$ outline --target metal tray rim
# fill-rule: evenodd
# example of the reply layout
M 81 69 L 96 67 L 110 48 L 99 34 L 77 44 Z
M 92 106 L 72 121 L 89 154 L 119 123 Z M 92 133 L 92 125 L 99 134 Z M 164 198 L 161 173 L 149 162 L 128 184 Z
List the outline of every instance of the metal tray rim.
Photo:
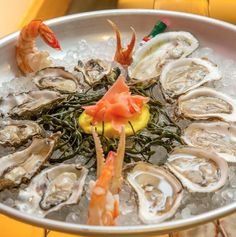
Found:
M 167 233 L 174 230 L 178 230 L 204 223 L 230 214 L 236 211 L 236 203 L 231 204 L 187 219 L 177 220 L 164 222 L 164 223 L 148 225 L 130 226 L 103 227 L 99 226 L 91 226 L 78 224 L 74 224 L 48 219 L 38 218 L 29 214 L 25 214 L 17 210 L 0 203 L 0 213 L 7 215 L 21 221 L 38 226 L 49 229 L 72 233 L 76 234 L 91 235 L 124 235 L 150 235 Z M 52 26 L 65 22 L 75 21 L 82 18 L 84 19 L 89 18 L 95 18 L 99 16 L 110 15 L 121 15 L 129 13 L 130 15 L 145 14 L 156 15 L 157 13 L 165 15 L 180 16 L 187 19 L 195 19 L 207 23 L 219 25 L 230 29 L 236 32 L 236 27 L 235 25 L 218 20 L 192 14 L 168 11 L 140 9 L 126 9 L 124 10 L 106 10 L 90 12 L 65 16 L 47 21 L 47 24 Z M 20 32 L 15 32 L 1 39 L 0 40 L 0 47 L 4 47 L 8 43 L 15 40 L 19 33 Z

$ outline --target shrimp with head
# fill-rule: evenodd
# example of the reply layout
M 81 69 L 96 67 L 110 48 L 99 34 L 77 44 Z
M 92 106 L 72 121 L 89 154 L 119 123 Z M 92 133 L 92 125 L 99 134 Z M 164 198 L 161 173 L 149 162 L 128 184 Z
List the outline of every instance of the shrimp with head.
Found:
M 88 216 L 88 224 L 93 225 L 110 226 L 115 225 L 115 220 L 119 213 L 119 193 L 122 182 L 122 169 L 124 157 L 125 145 L 125 131 L 123 127 L 122 129 L 120 139 L 118 147 L 117 153 L 110 151 L 105 162 L 102 148 L 101 143 L 96 132 L 94 127 L 92 127 L 92 133 L 94 138 L 97 156 L 97 181 L 91 185 L 91 197 L 89 205 Z
M 19 37 L 17 41 L 16 50 L 16 58 L 18 66 L 23 73 L 28 74 L 26 73 L 36 72 L 44 68 L 53 65 L 49 57 L 49 53 L 46 51 L 40 51 L 36 48 L 35 43 L 36 38 L 40 35 L 46 44 L 55 49 L 61 49 L 59 43 L 54 34 L 52 30 L 40 20 L 33 20 L 21 30 Z

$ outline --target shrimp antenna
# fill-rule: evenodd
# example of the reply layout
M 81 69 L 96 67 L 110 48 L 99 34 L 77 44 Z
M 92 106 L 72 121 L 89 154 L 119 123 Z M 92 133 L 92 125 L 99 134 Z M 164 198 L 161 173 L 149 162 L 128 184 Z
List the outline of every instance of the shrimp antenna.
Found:
M 105 159 L 103 151 L 102 145 L 95 128 L 94 126 L 91 126 L 91 130 L 95 145 L 96 152 L 97 166 L 97 178 L 99 178 L 101 174 L 101 172 L 103 168 L 105 163 Z

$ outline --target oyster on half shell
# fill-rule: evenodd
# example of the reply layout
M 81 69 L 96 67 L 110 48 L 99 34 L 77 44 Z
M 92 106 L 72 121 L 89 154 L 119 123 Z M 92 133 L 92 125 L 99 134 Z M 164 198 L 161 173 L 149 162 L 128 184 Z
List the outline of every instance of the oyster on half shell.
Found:
M 46 90 L 42 90 L 40 91 L 33 91 L 21 93 L 16 95 L 12 94 L 8 95 L 6 98 L 2 98 L 0 102 L 0 110 L 4 115 L 8 114 L 12 117 L 19 117 L 28 119 L 39 114 L 43 111 L 51 108 L 64 99 L 64 97 L 59 93 L 54 91 Z
M 74 69 L 82 73 L 86 82 L 91 85 L 102 79 L 105 75 L 109 73 L 111 69 L 111 64 L 106 61 L 105 61 L 98 59 L 89 59 L 85 64 L 81 61 L 79 61 L 77 66 Z
M 192 146 L 198 147 L 209 150 L 210 149 L 217 153 L 222 158 L 229 162 L 236 162 L 236 127 L 235 125 L 217 121 L 218 122 L 197 123 L 193 123 L 188 126 L 184 131 L 182 138 L 187 145 Z
M 178 102 L 178 110 L 176 114 L 180 116 L 189 118 L 194 119 L 202 119 L 217 118 L 228 122 L 232 122 L 236 121 L 236 101 L 230 97 L 222 93 L 210 88 L 204 87 L 190 91 L 186 94 L 179 97 Z
M 49 67 L 43 69 L 39 71 L 34 75 L 32 79 L 36 86 L 40 88 L 41 89 L 49 89 L 58 91 L 64 93 L 74 93 L 79 90 L 79 80 L 76 76 L 71 73 L 67 71 L 66 71 L 64 67 Z
M 128 71 L 129 77 L 135 80 L 140 81 L 150 80 L 159 76 L 163 67 L 167 62 L 188 56 L 190 54 L 199 46 L 198 40 L 194 36 L 188 32 L 179 31 L 177 32 L 170 32 L 159 34 L 147 42 L 134 53 L 133 58 L 133 63 L 129 66 Z
M 134 164 L 128 165 L 124 171 L 127 176 L 127 180 L 137 193 L 139 206 L 139 217 L 143 222 L 148 224 L 161 222 L 173 216 L 178 208 L 180 204 L 182 198 L 183 190 L 181 185 L 177 179 L 167 170 L 163 168 L 146 163 L 140 162 Z
M 18 198 L 17 205 L 16 205 L 18 209 L 30 214 L 34 214 L 38 216 L 45 216 L 49 213 L 56 210 L 60 209 L 62 206 L 77 203 L 81 197 L 85 181 L 88 171 L 87 169 L 78 165 L 72 164 L 61 164 L 56 166 L 46 169 L 32 179 L 30 185 L 25 189 L 20 191 Z
M 0 158 L 0 190 L 11 187 L 15 187 L 21 183 L 24 183 L 30 180 L 51 155 L 54 149 L 60 134 L 56 133 L 47 138 L 40 138 L 34 137 L 32 143 L 28 148 Z
M 16 146 L 20 145 L 27 140 L 32 137 L 38 134 L 42 134 L 42 130 L 40 126 L 35 122 L 27 120 L 13 120 L 10 119 L 6 120 L 1 120 L 0 123 L 0 144 L 3 145 Z
M 226 161 L 218 156 L 216 153 L 209 151 L 205 151 L 202 149 L 193 147 L 189 147 L 176 147 L 170 155 L 167 161 L 166 165 L 170 170 L 190 192 L 211 192 L 216 190 L 222 187 L 225 183 L 227 179 L 228 175 L 228 166 Z
M 190 90 L 194 89 L 207 82 L 221 79 L 222 76 L 217 66 L 209 61 L 198 58 L 183 58 L 171 62 L 166 65 L 163 69 L 160 76 L 160 81 L 164 94 L 166 98 L 175 98 L 189 91 Z

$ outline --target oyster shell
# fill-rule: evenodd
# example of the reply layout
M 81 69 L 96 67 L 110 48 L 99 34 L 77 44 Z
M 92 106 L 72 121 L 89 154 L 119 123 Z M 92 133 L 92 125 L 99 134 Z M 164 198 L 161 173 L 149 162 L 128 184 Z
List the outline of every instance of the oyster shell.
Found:
M 31 145 L 27 148 L 21 151 L 5 156 L 0 159 L 0 190 L 10 187 L 14 187 L 22 183 L 29 181 L 32 177 L 40 168 L 51 155 L 58 139 L 60 135 L 59 133 L 56 133 L 47 138 L 40 138 L 34 137 Z
M 39 71 L 34 75 L 32 79 L 35 84 L 41 89 L 50 89 L 58 91 L 64 93 L 74 93 L 79 90 L 79 85 L 78 81 L 79 79 L 71 73 L 67 71 L 66 71 L 64 67 L 49 67 L 43 69 Z
M 225 183 L 227 179 L 228 175 L 228 166 L 225 160 L 220 158 L 217 154 L 213 152 L 205 151 L 202 149 L 193 147 L 189 147 L 178 147 L 173 150 L 168 159 L 166 165 L 175 176 L 181 181 L 182 185 L 186 187 L 190 192 L 211 192 L 216 190 L 222 187 Z
M 180 204 L 182 197 L 182 186 L 174 176 L 169 172 L 166 169 L 146 163 L 141 162 L 127 166 L 129 167 L 124 171 L 127 173 L 127 179 L 129 183 L 134 189 L 138 195 L 139 209 L 139 217 L 143 222 L 148 224 L 161 222 L 173 216 Z
M 107 62 L 99 59 L 91 59 L 84 64 L 82 61 L 79 61 L 77 66 L 74 69 L 82 73 L 86 82 L 91 85 L 102 79 L 105 75 L 109 73 L 111 69 L 111 65 Z
M 186 94 L 179 97 L 178 102 L 178 108 L 177 115 L 180 115 L 184 117 L 195 119 L 201 119 L 216 118 L 227 121 L 236 121 L 236 101 L 228 96 L 222 93 L 210 88 L 203 87 L 191 91 Z
M 193 123 L 188 126 L 184 131 L 182 138 L 187 145 L 203 148 L 208 150 L 211 149 L 224 159 L 229 162 L 236 162 L 236 126 L 223 122 L 209 122 L 205 123 Z
M 34 91 L 26 92 L 15 95 L 11 94 L 6 97 L 7 98 L 2 98 L 2 100 L 0 104 L 1 111 L 3 114 L 7 114 L 7 113 L 12 117 L 30 118 L 39 114 L 43 111 L 51 108 L 56 104 L 64 99 L 64 98 L 60 93 L 53 91 L 47 90 L 43 90 L 41 91 Z
M 21 144 L 25 141 L 34 136 L 34 135 L 41 134 L 42 130 L 40 126 L 35 122 L 26 120 L 14 120 L 8 119 L 10 120 L 4 120 L 0 121 L 0 144 L 2 145 L 17 146 Z
M 166 98 L 174 98 L 179 96 L 185 93 L 190 90 L 194 89 L 207 82 L 221 79 L 222 75 L 218 69 L 218 67 L 209 61 L 198 58 L 182 58 L 184 59 L 179 59 L 171 62 L 166 65 L 163 69 L 160 76 L 160 81 L 164 94 Z
M 138 80 L 143 80 L 143 81 L 152 79 L 156 78 L 160 75 L 162 68 L 167 62 L 188 56 L 190 54 L 199 46 L 198 40 L 191 34 L 187 32 L 179 31 L 177 32 L 169 32 L 160 34 L 150 40 L 137 50 L 133 56 L 133 62 L 128 69 L 129 77 Z
M 38 216 L 45 216 L 49 213 L 56 210 L 60 209 L 62 206 L 77 203 L 81 196 L 83 190 L 85 179 L 87 175 L 88 171 L 87 169 L 78 165 L 72 164 L 60 164 L 60 165 L 49 168 L 42 171 L 41 173 L 34 177 L 29 185 L 26 189 L 20 191 L 17 204 L 17 208 L 25 212 L 30 214 L 34 214 Z

